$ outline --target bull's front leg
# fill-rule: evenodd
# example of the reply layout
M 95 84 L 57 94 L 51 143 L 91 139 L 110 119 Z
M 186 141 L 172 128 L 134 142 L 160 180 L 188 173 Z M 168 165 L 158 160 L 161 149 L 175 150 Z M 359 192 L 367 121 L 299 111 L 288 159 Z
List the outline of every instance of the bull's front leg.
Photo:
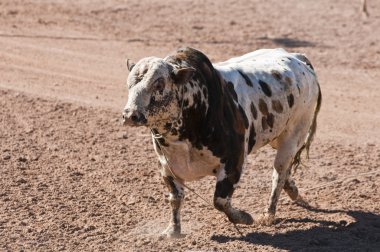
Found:
M 249 225 L 253 224 L 253 219 L 250 214 L 244 211 L 237 209 L 233 208 L 231 204 L 231 198 L 233 194 L 235 188 L 240 179 L 242 167 L 239 167 L 236 162 L 227 161 L 225 165 L 221 167 L 221 168 L 217 177 L 217 181 L 216 188 L 214 196 L 214 205 L 217 210 L 224 212 L 227 216 L 230 222 L 237 224 L 242 224 Z M 242 166 L 242 164 L 239 165 Z
M 176 237 L 180 237 L 181 233 L 180 212 L 181 207 L 184 196 L 184 190 L 182 184 L 182 182 L 177 180 L 171 176 L 163 174 L 163 178 L 164 182 L 168 188 L 170 193 L 169 200 L 171 207 L 172 212 L 171 217 L 171 219 L 168 226 L 164 232 L 162 233 L 166 235 L 166 236 L 175 238 Z

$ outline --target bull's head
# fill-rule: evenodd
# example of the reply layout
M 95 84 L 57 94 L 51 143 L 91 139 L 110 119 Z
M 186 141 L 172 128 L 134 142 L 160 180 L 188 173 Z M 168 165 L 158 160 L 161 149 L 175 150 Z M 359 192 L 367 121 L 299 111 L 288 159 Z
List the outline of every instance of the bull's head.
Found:
M 166 123 L 177 119 L 181 108 L 179 99 L 182 99 L 182 95 L 179 92 L 181 86 L 188 82 L 196 69 L 190 67 L 182 68 L 178 68 L 167 62 L 163 59 L 154 57 L 148 57 L 141 60 L 136 64 L 130 64 L 128 61 L 128 69 L 130 72 L 127 80 L 128 92 L 128 100 L 123 112 L 124 124 L 132 126 L 163 127 Z

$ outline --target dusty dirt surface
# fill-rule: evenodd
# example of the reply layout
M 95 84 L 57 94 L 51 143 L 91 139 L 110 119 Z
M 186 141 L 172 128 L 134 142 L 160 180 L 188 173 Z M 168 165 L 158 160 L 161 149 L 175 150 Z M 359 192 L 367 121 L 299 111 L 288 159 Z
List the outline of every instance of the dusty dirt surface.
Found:
M 1 0 L 0 8 L 0 251 L 260 251 L 380 251 L 380 245 L 380 30 L 380 1 L 368 1 L 369 18 L 365 18 L 360 12 L 360 1 L 330 0 L 246 1 L 164 1 L 130 0 L 95 1 Z M 195 47 L 203 51 L 214 61 L 220 61 L 260 48 L 282 47 L 288 50 L 306 53 L 316 68 L 323 93 L 323 102 L 317 136 L 312 146 L 310 160 L 294 176 L 304 197 L 312 206 L 308 209 L 295 205 L 284 195 L 278 206 L 276 224 L 270 227 L 240 226 L 242 237 L 224 216 L 191 193 L 187 193 L 182 215 L 184 239 L 169 239 L 159 236 L 170 216 L 166 189 L 161 181 L 148 130 L 143 128 L 126 128 L 121 125 L 120 116 L 128 94 L 124 85 L 127 74 L 124 59 L 129 58 L 135 61 L 146 56 L 163 56 L 184 45 Z M 275 152 L 269 148 L 264 148 L 250 157 L 232 203 L 256 216 L 262 212 L 268 199 L 271 185 L 271 166 Z M 215 183 L 213 177 L 187 184 L 211 202 Z

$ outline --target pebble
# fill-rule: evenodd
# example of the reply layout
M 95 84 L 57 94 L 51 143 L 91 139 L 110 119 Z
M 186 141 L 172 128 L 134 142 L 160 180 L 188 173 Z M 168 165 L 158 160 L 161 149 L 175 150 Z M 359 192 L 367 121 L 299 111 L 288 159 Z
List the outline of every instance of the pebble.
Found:
M 87 232 L 91 231 L 96 229 L 96 227 L 92 225 L 91 225 L 87 227 L 85 227 L 84 231 Z
M 28 182 L 24 179 L 22 178 L 16 181 L 20 184 L 22 184 L 26 183 Z

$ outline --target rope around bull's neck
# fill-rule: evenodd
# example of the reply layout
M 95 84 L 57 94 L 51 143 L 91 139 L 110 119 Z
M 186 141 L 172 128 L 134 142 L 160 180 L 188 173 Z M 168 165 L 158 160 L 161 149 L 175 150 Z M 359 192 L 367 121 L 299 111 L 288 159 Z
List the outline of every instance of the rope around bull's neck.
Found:
M 174 120 L 172 124 L 170 129 L 163 133 L 157 133 L 151 128 L 150 128 L 152 136 L 162 152 L 170 172 L 174 179 L 180 180 L 175 174 L 172 169 L 172 166 L 167 156 L 168 152 L 166 150 L 163 145 L 161 145 L 158 139 L 165 139 L 163 138 L 172 131 L 174 127 L 174 122 L 178 122 L 182 116 L 183 107 L 184 103 L 184 88 L 182 85 L 182 99 L 180 111 L 178 113 L 176 120 Z M 208 204 L 211 204 L 208 202 L 196 193 L 191 189 L 187 187 L 187 186 L 183 184 L 186 188 L 193 192 L 197 195 Z

